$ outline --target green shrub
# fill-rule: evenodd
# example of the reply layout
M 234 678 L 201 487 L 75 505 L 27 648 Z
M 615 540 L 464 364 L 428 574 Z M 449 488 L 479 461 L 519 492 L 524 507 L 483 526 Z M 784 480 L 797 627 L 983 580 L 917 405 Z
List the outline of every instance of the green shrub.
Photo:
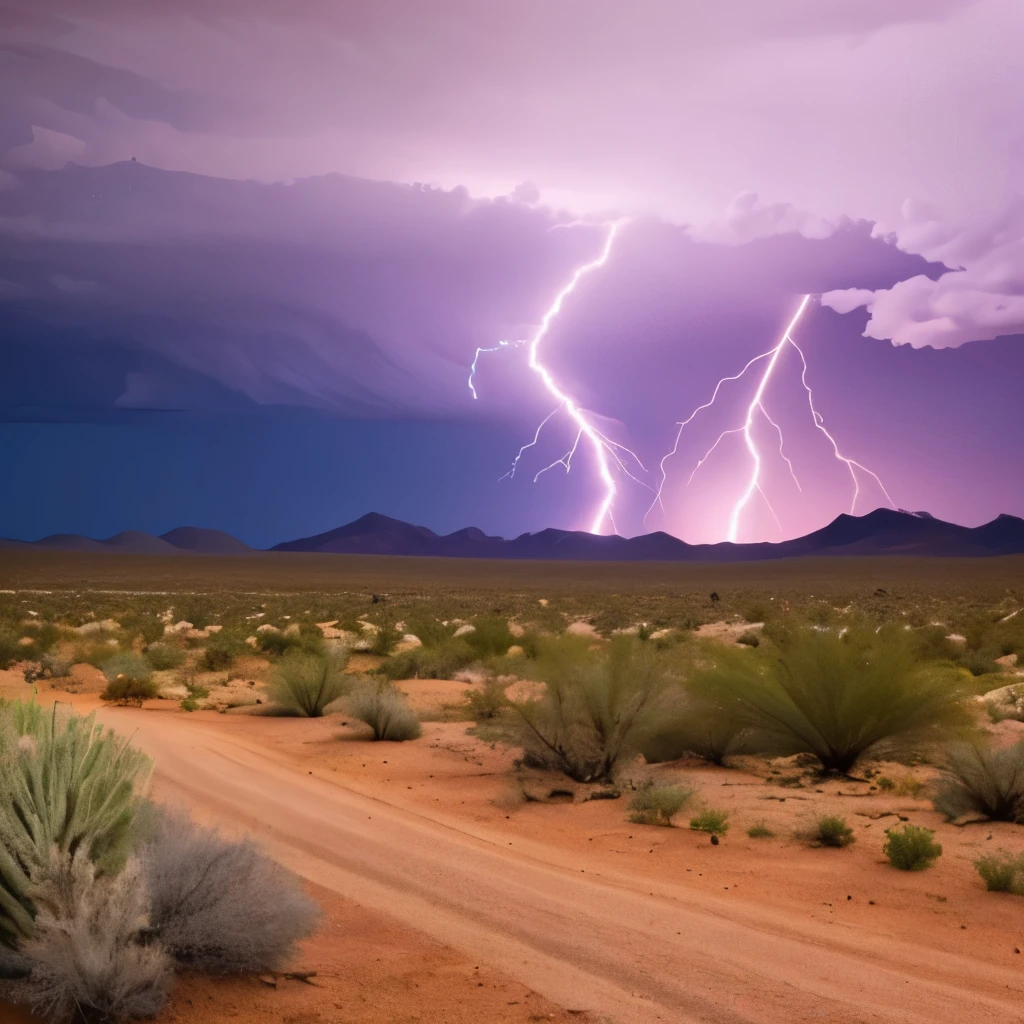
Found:
M 509 701 L 505 694 L 507 682 L 503 682 L 499 679 L 488 679 L 479 687 L 475 686 L 467 690 L 463 698 L 463 708 L 469 719 L 475 722 L 495 718 L 504 710 L 509 707 Z
M 507 619 L 491 617 L 476 619 L 473 624 L 475 628 L 473 632 L 465 634 L 463 638 L 478 658 L 483 658 L 504 655 L 516 641 L 511 632 Z
M 405 741 L 418 738 L 421 732 L 420 722 L 404 696 L 392 683 L 386 681 L 367 685 L 353 693 L 348 702 L 349 713 L 355 718 L 370 726 L 375 741 Z
M 383 657 L 388 657 L 402 636 L 393 621 L 388 620 L 377 624 L 377 628 L 373 635 L 370 647 L 370 653 Z
M 245 637 L 233 631 L 224 630 L 211 636 L 204 649 L 200 663 L 203 670 L 213 672 L 226 670 L 230 668 L 235 658 L 245 653 L 251 653 L 251 649 L 245 641 Z M 293 650 L 310 646 L 305 644 L 298 637 L 298 643 L 286 645 L 285 650 Z
M 988 891 L 1006 892 L 1024 897 L 1024 854 L 1011 854 L 1004 851 L 1000 851 L 994 854 L 985 855 L 974 862 L 978 873 L 985 882 Z
M 378 671 L 389 679 L 451 679 L 459 671 L 475 660 L 474 650 L 461 638 L 449 638 L 430 647 L 418 647 L 392 655 L 383 662 Z
M 158 696 L 158 687 L 152 679 L 152 667 L 145 657 L 134 652 L 126 651 L 114 655 L 103 662 L 101 668 L 108 681 L 107 687 L 101 695 L 101 699 L 124 702 L 138 702 Z
M 704 810 L 690 819 L 689 827 L 693 830 L 706 832 L 715 835 L 724 835 L 729 831 L 728 812 L 708 808 Z
M 748 838 L 775 838 L 775 833 L 763 821 L 759 821 L 750 826 L 747 831 Z
M 149 612 L 134 612 L 123 613 L 117 617 L 122 629 L 130 636 L 141 636 L 145 645 L 152 646 L 164 636 L 165 623 L 157 616 Z
M 0 669 L 7 669 L 12 664 L 24 658 L 23 649 L 19 642 L 20 638 L 16 631 L 5 628 L 0 628 Z
M 104 642 L 88 642 L 76 646 L 72 653 L 72 660 L 74 664 L 88 664 L 102 670 L 102 666 L 114 656 L 120 652 L 117 645 Z
M 568 636 L 544 641 L 532 672 L 546 684 L 541 699 L 511 703 L 521 718 L 525 760 L 531 764 L 558 769 L 580 783 L 609 779 L 621 757 L 636 753 L 643 736 L 649 734 L 652 717 L 657 714 L 659 701 L 673 676 L 663 654 L 644 642 L 628 636 L 617 637 L 608 645 L 593 651 L 591 642 L 583 637 Z
M 164 642 L 150 643 L 146 650 L 145 655 L 147 660 L 154 670 L 164 671 L 178 668 L 184 663 L 186 655 L 183 649 L 176 645 Z
M 276 703 L 307 717 L 322 717 L 326 707 L 343 695 L 346 689 L 345 669 L 348 659 L 348 653 L 320 655 L 298 650 L 285 655 L 275 666 L 270 685 L 270 697 Z
M 907 824 L 900 829 L 894 828 L 887 830 L 887 838 L 882 851 L 893 866 L 903 871 L 919 871 L 931 866 L 942 853 L 942 846 L 933 840 L 934 831 L 918 826 Z
M 948 752 L 945 776 L 933 798 L 933 805 L 950 820 L 969 814 L 976 814 L 989 819 L 1024 823 L 1024 739 L 1014 745 L 1002 748 L 980 742 L 955 744 Z
M 639 824 L 670 826 L 674 815 L 693 797 L 693 791 L 678 785 L 656 786 L 651 779 L 634 794 L 628 805 L 630 821 Z
M 812 837 L 813 842 L 822 846 L 841 848 L 849 845 L 856 841 L 853 830 L 847 823 L 844 817 L 832 815 L 821 816 L 816 822 Z
M 123 704 L 141 704 L 144 700 L 155 699 L 159 694 L 159 686 L 151 679 L 140 680 L 121 676 L 109 681 L 100 696 L 102 700 Z
M 180 705 L 181 709 L 190 713 L 199 710 L 199 704 L 198 699 L 194 696 L 190 695 L 190 696 L 181 700 Z
M 679 689 L 667 693 L 657 714 L 649 717 L 645 728 L 638 740 L 638 747 L 648 764 L 677 760 L 687 755 L 692 755 L 721 766 L 729 755 L 753 752 L 749 744 L 749 731 L 744 721 L 730 708 L 706 699 L 688 697 Z
M 288 652 L 296 649 L 301 646 L 300 636 L 293 633 L 289 633 L 273 628 L 274 629 L 259 630 L 256 634 L 257 649 L 261 652 L 276 656 L 282 656 Z
M 896 789 L 896 784 L 894 780 L 887 776 L 880 776 L 875 780 L 878 788 L 883 791 L 891 792 Z
M 412 617 L 406 623 L 406 633 L 417 637 L 424 647 L 431 648 L 442 644 L 451 638 L 454 628 L 444 625 L 437 619 L 424 616 Z
M 84 855 L 101 875 L 114 875 L 122 869 L 130 851 L 136 810 L 136 792 L 149 771 L 149 759 L 122 740 L 96 724 L 94 718 L 45 711 L 34 703 L 0 701 L 0 945 L 32 936 L 34 925 L 33 878 L 50 867 L 53 856 Z
M 918 663 L 914 644 L 901 629 L 856 627 L 841 635 L 834 631 L 778 630 L 773 650 L 766 653 L 722 650 L 717 667 L 697 672 L 688 683 L 692 692 L 727 707 L 758 736 L 765 750 L 789 754 L 807 752 L 817 756 L 826 772 L 847 774 L 859 758 L 884 745 L 895 746 L 938 733 L 968 721 L 955 670 Z
M 173 605 L 173 613 L 176 621 L 186 621 L 192 624 L 195 629 L 204 629 L 214 621 L 214 608 L 212 599 L 206 595 L 188 595 L 178 598 Z

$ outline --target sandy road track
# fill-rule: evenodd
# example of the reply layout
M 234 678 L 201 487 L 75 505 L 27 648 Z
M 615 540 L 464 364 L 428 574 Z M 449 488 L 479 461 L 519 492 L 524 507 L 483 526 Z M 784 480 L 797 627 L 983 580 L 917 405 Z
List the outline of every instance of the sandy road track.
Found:
M 534 843 L 513 845 L 482 830 L 473 831 L 390 805 L 297 769 L 215 723 L 159 712 L 109 709 L 100 716 L 156 758 L 156 793 L 224 825 L 249 828 L 286 864 L 301 875 L 468 953 L 567 1008 L 589 1010 L 622 1024 L 670 1021 L 711 1023 L 827 1021 L 833 1024 L 923 1024 L 1024 1021 L 1024 966 L 1013 969 L 801 918 L 771 909 L 722 901 L 671 883 L 656 885 L 644 878 L 593 872 L 564 865 L 564 859 Z

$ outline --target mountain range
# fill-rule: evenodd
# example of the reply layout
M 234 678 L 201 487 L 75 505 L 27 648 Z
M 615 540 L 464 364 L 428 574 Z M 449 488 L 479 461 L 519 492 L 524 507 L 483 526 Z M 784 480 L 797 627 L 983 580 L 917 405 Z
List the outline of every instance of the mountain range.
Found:
M 1024 518 L 1004 514 L 975 529 L 939 520 L 924 512 L 878 509 L 861 517 L 842 514 L 826 526 L 803 537 L 781 542 L 690 544 L 661 531 L 632 538 L 550 529 L 509 539 L 488 535 L 473 526 L 445 535 L 374 512 L 329 532 L 278 544 L 270 551 L 513 559 L 612 561 L 751 561 L 806 556 L 855 555 L 899 555 L 969 557 L 1024 553 Z M 0 541 L 2 548 L 44 548 L 67 551 L 170 555 L 183 553 L 221 555 L 249 554 L 254 550 L 225 532 L 184 526 L 159 536 L 128 530 L 102 541 L 74 534 L 52 535 L 33 542 Z

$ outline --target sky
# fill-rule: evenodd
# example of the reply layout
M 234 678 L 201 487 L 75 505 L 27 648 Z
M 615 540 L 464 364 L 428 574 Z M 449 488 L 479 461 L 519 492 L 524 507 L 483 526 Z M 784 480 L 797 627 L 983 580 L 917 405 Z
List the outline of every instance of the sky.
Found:
M 1018 0 L 632 0 L 525 0 L 513 6 L 456 0 L 339 4 L 331 0 L 0 0 L 0 457 L 4 466 L 0 536 L 32 539 L 56 532 L 164 531 L 183 524 L 222 528 L 259 547 L 333 528 L 372 509 L 447 532 L 470 524 L 505 537 L 550 526 L 634 535 L 661 528 L 691 542 L 777 540 L 815 530 L 841 513 L 892 505 L 971 525 L 1024 510 L 1024 121 L 1023 7 Z

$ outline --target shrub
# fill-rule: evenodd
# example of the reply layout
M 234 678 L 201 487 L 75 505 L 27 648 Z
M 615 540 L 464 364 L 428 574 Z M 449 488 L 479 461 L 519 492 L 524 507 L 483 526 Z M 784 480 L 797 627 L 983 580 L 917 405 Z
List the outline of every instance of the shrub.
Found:
M 197 698 L 191 695 L 190 696 L 181 700 L 180 705 L 181 709 L 187 712 L 193 712 L 199 710 L 199 703 Z
M 729 831 L 728 813 L 724 811 L 711 809 L 706 809 L 690 819 L 689 827 L 693 830 L 706 832 L 716 835 L 724 835 Z
M 451 679 L 455 673 L 475 660 L 474 650 L 460 637 L 447 639 L 429 647 L 419 647 L 390 656 L 381 665 L 378 671 L 390 680 L 419 678 L 430 679 Z
M 370 645 L 370 653 L 383 657 L 388 657 L 402 636 L 393 621 L 388 620 L 378 624 Z
M 141 870 L 150 898 L 149 921 L 152 934 L 178 965 L 215 974 L 272 971 L 284 966 L 297 940 L 311 933 L 317 914 L 315 905 L 304 895 L 294 876 L 259 851 L 250 841 L 229 841 L 213 831 L 196 826 L 186 817 L 158 810 L 152 835 L 140 851 Z
M 247 652 L 251 652 L 243 636 L 225 630 L 212 635 L 205 647 L 200 664 L 204 670 L 213 672 L 226 670 L 231 667 L 235 657 Z M 284 650 L 289 650 L 304 646 L 300 638 L 289 637 L 289 640 L 297 640 L 298 642 L 288 644 Z
M 882 851 L 893 866 L 903 871 L 919 871 L 929 867 L 942 853 L 942 846 L 933 840 L 934 831 L 907 823 L 902 829 L 894 828 L 887 830 L 887 838 Z
M 148 646 L 152 646 L 156 642 L 164 635 L 165 626 L 163 621 L 154 614 L 142 612 L 128 612 L 117 616 L 123 630 L 131 636 L 141 635 L 144 643 Z
M 424 647 L 431 648 L 439 645 L 450 639 L 453 632 L 452 628 L 444 625 L 435 618 L 425 617 L 409 618 L 406 627 L 406 633 L 416 636 Z
M 762 820 L 749 827 L 746 834 L 750 838 L 773 838 L 775 834 Z
M 41 875 L 35 888 L 37 911 L 33 936 L 22 944 L 20 952 L 28 962 L 30 975 L 22 984 L 23 998 L 37 1013 L 54 1022 L 69 1021 L 74 1013 L 76 1021 L 104 1021 L 156 1016 L 165 1003 L 171 980 L 170 961 L 158 944 L 143 942 L 140 931 L 148 910 L 145 888 L 140 882 L 138 861 L 132 860 L 117 877 L 95 878 L 95 867 L 82 851 L 72 857 L 66 853 L 56 858 Z
M 280 705 L 308 717 L 321 717 L 328 705 L 342 696 L 346 688 L 344 673 L 348 658 L 348 653 L 319 655 L 302 651 L 294 651 L 286 656 L 276 665 L 271 679 L 270 692 L 271 699 Z
M 5 669 L 23 657 L 23 649 L 19 642 L 20 637 L 15 631 L 5 628 L 0 628 L 0 669 Z
M 77 644 L 72 653 L 72 664 L 88 664 L 102 670 L 103 665 L 119 652 L 118 647 L 109 643 L 99 642 Z
M 133 652 L 121 652 L 103 661 L 102 670 L 109 681 L 100 699 L 125 703 L 140 703 L 144 700 L 158 696 L 158 687 L 152 679 L 152 668 L 145 658 Z
M 894 780 L 887 776 L 881 776 L 876 779 L 876 784 L 880 790 L 890 792 L 896 789 L 896 784 Z
M 813 833 L 813 842 L 822 846 L 841 848 L 849 845 L 856 841 L 853 830 L 847 823 L 844 817 L 832 815 L 821 816 L 816 822 Z
M 688 698 L 676 692 L 663 702 L 658 714 L 651 716 L 637 746 L 649 764 L 676 760 L 688 754 L 697 756 L 711 763 L 721 765 L 728 756 L 749 751 L 746 741 L 749 733 L 745 723 L 730 709 L 709 700 Z
M 481 720 L 493 719 L 510 705 L 505 693 L 507 682 L 503 682 L 499 679 L 489 679 L 480 687 L 471 687 L 465 694 L 463 698 L 463 707 L 465 712 L 471 720 L 477 722 Z
M 100 875 L 116 874 L 123 866 L 129 853 L 136 810 L 135 792 L 150 767 L 147 758 L 88 717 L 43 712 L 36 704 L 21 702 L 0 703 L 0 944 L 33 934 L 32 876 L 49 868 L 54 849 L 58 855 L 82 854 L 91 861 Z
M 656 786 L 651 779 L 634 794 L 628 805 L 630 821 L 640 824 L 671 826 L 673 817 L 693 795 L 693 791 L 678 785 Z
M 516 641 L 511 632 L 507 619 L 493 617 L 476 619 L 474 623 L 474 631 L 462 637 L 478 658 L 483 658 L 504 655 Z
M 274 629 L 259 630 L 256 634 L 257 649 L 264 653 L 277 656 L 282 656 L 288 652 L 300 646 L 301 641 L 298 635 L 273 628 Z
M 1024 739 L 1013 745 L 1001 749 L 978 742 L 956 744 L 948 752 L 945 777 L 933 797 L 933 805 L 950 820 L 969 814 L 977 814 L 989 819 L 1024 823 Z
M 391 682 L 370 684 L 356 691 L 350 698 L 348 704 L 350 715 L 370 726 L 375 741 L 404 741 L 418 738 L 421 733 L 420 722 L 404 696 Z
M 71 658 L 63 655 L 56 651 L 51 650 L 42 655 L 40 662 L 40 669 L 44 678 L 64 678 L 70 675 L 72 664 Z
M 1024 854 L 1011 854 L 1000 850 L 998 853 L 986 855 L 974 862 L 978 873 L 985 882 L 988 891 L 1006 892 L 1024 896 Z
M 609 779 L 621 757 L 636 752 L 644 735 L 648 735 L 658 704 L 671 678 L 664 656 L 649 644 L 627 636 L 616 637 L 607 647 L 593 651 L 587 638 L 568 636 L 543 642 L 535 667 L 537 675 L 545 684 L 545 694 L 538 700 L 511 703 L 521 716 L 525 759 L 530 763 L 560 770 L 580 783 Z
M 212 601 L 205 595 L 187 595 L 176 600 L 173 607 L 174 618 L 179 621 L 186 621 L 190 623 L 197 629 L 204 629 L 213 622 L 214 616 Z
M 146 649 L 146 658 L 153 669 L 162 671 L 178 668 L 184 663 L 186 656 L 184 650 L 174 644 L 161 642 L 150 644 Z
M 905 743 L 967 721 L 954 670 L 918 663 L 913 642 L 899 629 L 852 628 L 842 635 L 833 631 L 780 630 L 775 640 L 776 651 L 765 654 L 723 650 L 718 667 L 697 672 L 688 684 L 693 692 L 726 707 L 762 738 L 766 749 L 791 754 L 806 752 L 817 756 L 825 772 L 848 773 L 859 758 L 884 744 Z

